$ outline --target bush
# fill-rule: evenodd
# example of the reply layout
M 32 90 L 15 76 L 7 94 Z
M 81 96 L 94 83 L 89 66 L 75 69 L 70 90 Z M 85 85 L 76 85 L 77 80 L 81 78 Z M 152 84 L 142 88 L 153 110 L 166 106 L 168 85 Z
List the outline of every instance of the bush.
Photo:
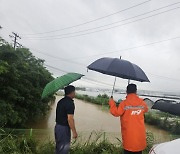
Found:
M 159 117 L 154 114 L 153 114 L 150 112 L 149 112 L 145 114 L 145 122 L 152 125 L 156 125 L 156 126 L 160 124 L 161 121 Z
M 0 87 L 1 91 L 0 100 L 0 126 L 13 127 L 25 127 L 25 124 L 29 121 L 37 119 L 46 114 L 49 109 L 48 102 L 54 98 L 52 96 L 42 101 L 41 96 L 43 89 L 47 83 L 51 81 L 53 78 L 51 74 L 44 66 L 44 61 L 40 59 L 34 57 L 31 52 L 27 49 L 23 48 L 14 50 L 10 45 L 2 45 L 0 48 Z
M 175 134 L 179 134 L 180 136 L 180 122 L 176 121 L 174 127 L 172 129 L 172 133 Z
M 100 95 L 100 94 L 96 97 L 94 97 L 86 95 L 77 94 L 76 97 L 78 99 L 86 101 L 94 104 L 103 105 L 108 105 L 109 98 L 106 94 Z

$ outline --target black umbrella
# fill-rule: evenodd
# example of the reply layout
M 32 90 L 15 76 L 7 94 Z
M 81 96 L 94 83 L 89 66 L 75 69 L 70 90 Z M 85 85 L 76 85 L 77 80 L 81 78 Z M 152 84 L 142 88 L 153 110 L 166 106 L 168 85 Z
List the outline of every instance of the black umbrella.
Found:
M 143 70 L 138 66 L 128 61 L 116 58 L 102 58 L 100 59 L 99 59 L 94 62 L 87 67 L 88 69 L 92 70 L 105 74 L 113 76 L 118 77 L 125 79 L 133 80 L 143 82 L 150 82 Z M 115 80 L 113 88 L 112 95 L 113 95 L 114 88 L 116 80 L 116 77 Z

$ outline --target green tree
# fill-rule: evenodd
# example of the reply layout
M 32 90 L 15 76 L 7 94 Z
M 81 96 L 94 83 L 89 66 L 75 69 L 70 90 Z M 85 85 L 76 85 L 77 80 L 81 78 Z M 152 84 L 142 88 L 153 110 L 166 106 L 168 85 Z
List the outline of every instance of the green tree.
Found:
M 53 98 L 52 96 L 42 101 L 41 96 L 43 89 L 47 83 L 53 79 L 51 74 L 44 66 L 44 60 L 39 59 L 33 56 L 29 49 L 23 48 L 19 48 L 15 50 L 8 44 L 2 44 L 0 47 L 0 92 L 1 90 L 0 97 L 0 126 L 15 127 L 20 126 L 24 126 L 29 121 L 37 119 L 42 116 L 45 115 L 49 108 L 48 102 Z

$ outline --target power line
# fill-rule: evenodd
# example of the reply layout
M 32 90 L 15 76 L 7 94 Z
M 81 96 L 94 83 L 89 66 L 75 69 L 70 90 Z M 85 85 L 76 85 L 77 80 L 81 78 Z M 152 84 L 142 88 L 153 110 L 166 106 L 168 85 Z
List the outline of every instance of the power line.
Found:
M 75 62 L 71 60 L 66 59 L 56 56 L 51 55 L 47 53 L 42 52 L 39 50 L 32 48 L 27 47 L 30 49 L 31 49 L 31 50 L 44 55 L 49 57 L 53 58 L 66 62 L 72 63 L 77 65 L 85 67 L 84 66 L 86 65 L 76 62 Z
M 11 33 L 14 35 L 9 35 L 10 37 L 14 39 L 15 40 L 12 40 L 14 44 L 13 46 L 15 50 L 17 46 L 18 47 L 23 46 L 21 44 L 17 42 L 18 37 L 20 40 L 21 38 L 17 33 L 13 32 Z
M 99 32 L 104 31 L 115 28 L 119 27 L 133 23 L 144 20 L 145 19 L 147 19 L 158 15 L 163 14 L 167 12 L 173 11 L 179 9 L 180 7 L 175 7 L 177 8 L 170 9 L 156 14 L 146 17 L 132 21 L 119 25 L 118 25 L 104 29 L 99 30 L 87 33 L 76 35 L 64 37 L 50 38 L 35 39 L 29 39 L 32 40 L 50 40 L 61 39 L 72 38 L 76 37 L 83 36 Z
M 90 78 L 84 77 L 83 78 L 89 81 L 97 83 L 95 84 L 97 85 L 99 83 L 107 86 L 111 86 L 112 88 L 112 85 L 104 82 L 95 80 Z M 68 73 L 68 71 L 63 70 L 49 65 L 45 64 L 45 66 L 48 66 L 46 67 L 52 68 L 56 70 L 60 71 L 64 73 Z M 85 82 L 87 82 L 86 80 Z
M 82 59 L 86 59 L 88 58 L 100 56 L 114 53 L 124 51 L 126 51 L 139 48 L 143 47 L 157 44 L 165 42 L 174 40 L 179 39 L 180 39 L 180 36 L 176 36 L 178 37 L 175 37 L 167 39 L 162 40 L 149 43 L 137 46 L 127 48 L 113 51 L 106 52 L 99 54 L 97 54 L 90 56 L 89 55 L 87 56 L 72 58 L 77 60 Z M 68 62 L 79 65 L 83 67 L 86 67 L 85 64 L 80 63 L 73 61 L 70 59 L 66 59 L 56 56 L 51 55 L 47 53 L 41 52 L 41 51 L 36 49 L 30 48 L 31 49 L 34 51 L 47 56 L 53 58 L 58 59 L 63 61 Z
M 172 78 L 164 76 L 153 74 L 148 72 L 149 75 L 154 76 L 160 78 L 167 79 L 173 81 L 180 81 L 179 79 Z M 60 71 L 65 73 L 69 73 L 68 72 L 58 68 L 45 64 L 45 65 L 49 67 Z M 97 80 L 91 79 L 89 77 L 89 81 L 90 80 L 97 82 Z M 106 84 L 108 83 L 104 83 L 102 82 L 100 83 Z M 84 67 L 86 67 L 85 65 Z M 88 79 L 88 78 L 87 77 L 87 79 Z M 98 82 L 99 82 L 99 81 L 98 80 Z
M 55 37 L 68 35 L 80 33 L 93 30 L 96 29 L 97 29 L 108 26 L 122 22 L 136 18 L 142 16 L 149 14 L 153 12 L 155 12 L 168 7 L 179 4 L 180 2 L 175 2 L 177 3 L 173 3 L 163 7 L 161 7 L 157 9 L 155 9 L 151 11 L 146 12 L 142 14 L 141 14 L 128 18 L 118 21 L 108 24 L 97 27 L 92 28 L 79 31 L 68 33 L 66 33 L 58 35 L 45 36 L 39 37 L 24 37 L 27 38 L 37 38 L 35 39 L 40 38 L 38 39 L 43 38 L 49 38 L 50 40 L 50 38 L 54 39 L 51 37 Z
M 172 78 L 164 76 L 156 75 L 157 74 L 148 73 L 149 75 L 154 76 L 160 78 L 167 79 L 173 81 L 180 81 L 179 79 Z M 54 69 L 58 70 L 64 73 L 69 73 L 67 71 L 54 67 L 46 64 L 44 65 Z M 89 80 L 103 84 L 104 84 L 108 85 L 108 84 L 101 81 L 99 81 L 92 79 L 86 77 L 87 80 Z M 67 62 L 71 63 L 78 64 L 78 63 L 68 60 Z M 80 65 L 86 68 L 86 65 L 82 64 Z M 113 86 L 111 85 L 109 83 L 109 86 Z M 65 59 L 64 59 L 62 60 L 67 60 Z M 55 58 L 54 56 L 53 58 Z M 56 58 L 58 58 L 57 56 Z
M 79 65 L 85 68 L 88 67 L 84 64 L 76 63 L 76 62 L 69 60 L 54 56 L 47 54 L 45 54 L 39 51 L 36 52 L 38 52 L 51 57 L 54 58 L 58 59 L 71 63 Z M 154 76 L 160 78 L 167 79 L 173 81 L 180 81 L 179 79 L 172 78 L 164 76 L 156 75 L 157 74 L 148 73 L 149 75 Z M 46 64 L 44 65 L 54 69 L 58 70 L 62 72 L 66 73 L 68 72 L 61 69 L 54 67 Z M 92 79 L 88 78 L 90 79 L 87 78 L 87 80 L 93 80 L 91 81 L 97 82 L 97 80 Z M 148 45 L 158 43 L 156 42 L 152 43 L 148 44 Z M 177 38 L 172 38 L 175 39 L 180 38 L 180 37 L 175 37 Z M 106 84 L 108 83 L 104 83 L 102 82 L 100 83 Z M 168 39 L 165 41 L 169 40 L 171 39 Z
M 162 40 L 149 43 L 142 45 L 131 47 L 123 49 L 113 51 L 105 52 L 100 54 L 96 54 L 91 56 L 87 55 L 89 56 L 78 57 L 73 59 L 77 59 L 76 60 L 89 58 L 99 56 L 110 54 L 122 51 L 126 51 L 139 48 L 152 45 L 161 43 L 177 39 L 180 39 L 180 36 L 176 36 L 178 37 L 175 37 L 167 39 Z
M 56 68 L 56 67 L 45 64 L 44 65 L 50 68 L 52 68 L 56 70 L 60 71 L 64 73 L 68 73 L 68 71 L 63 70 L 59 68 Z
M 81 80 L 87 83 L 89 83 L 102 86 L 103 85 L 107 86 L 112 88 L 112 85 L 107 83 L 92 79 L 93 78 L 88 78 L 84 76 L 85 77 L 81 78 Z M 46 65 L 47 66 L 56 70 L 60 71 L 64 73 L 68 73 L 69 72 L 60 69 L 52 66 Z M 172 78 L 167 77 L 167 78 L 172 80 Z M 164 76 L 159 76 L 158 74 L 159 77 L 163 77 Z M 141 96 L 145 96 L 140 94 L 139 94 Z M 158 75 L 154 75 L 156 76 Z M 175 78 L 174 80 L 176 80 Z M 147 94 L 146 96 L 148 96 Z
M 83 78 L 89 81 L 97 83 L 95 84 L 97 85 L 99 83 L 103 85 L 109 86 L 112 87 L 112 85 L 101 81 L 90 78 L 84 77 Z M 148 74 L 159 78 L 166 79 L 173 81 L 180 81 L 180 80 L 176 79 L 163 76 L 153 74 L 149 73 Z M 50 68 L 54 68 L 52 69 L 58 70 L 64 73 L 68 73 L 68 71 L 65 71 L 61 69 L 54 67 L 46 64 L 44 65 Z
M 177 79 L 163 76 L 150 73 L 147 73 L 150 75 L 156 77 L 165 79 L 173 81 L 180 81 L 180 79 Z
M 180 81 L 179 79 L 172 78 L 164 76 L 153 74 L 148 72 L 149 75 L 154 76 L 160 78 L 167 79 L 173 81 Z M 47 66 L 54 69 L 58 70 L 65 73 L 69 73 L 68 72 L 58 68 L 45 64 L 45 66 Z M 86 78 L 89 80 L 93 80 L 91 81 L 97 82 L 97 80 L 95 80 L 88 78 L 90 79 Z M 106 84 L 108 83 L 104 83 L 102 82 L 100 83 Z M 84 67 L 86 68 L 85 64 Z M 99 81 L 98 80 L 98 82 L 99 82 Z
M 83 23 L 72 26 L 66 27 L 61 29 L 55 30 L 44 32 L 37 33 L 31 34 L 23 34 L 26 35 L 31 35 L 44 34 L 51 33 L 55 32 L 69 29 L 77 27 L 91 23 L 105 18 L 115 15 L 120 13 L 131 9 L 139 6 L 151 1 L 152 0 L 148 0 L 143 2 L 132 6 L 116 12 L 110 14 L 102 17 L 97 18 L 93 20 L 88 21 Z

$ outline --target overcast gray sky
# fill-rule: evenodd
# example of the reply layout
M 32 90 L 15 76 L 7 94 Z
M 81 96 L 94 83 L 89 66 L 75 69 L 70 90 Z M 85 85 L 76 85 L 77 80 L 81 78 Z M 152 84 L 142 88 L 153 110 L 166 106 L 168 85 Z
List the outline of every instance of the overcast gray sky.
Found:
M 86 66 L 95 60 L 102 57 L 117 57 L 122 56 L 123 59 L 128 60 L 140 66 L 145 72 L 152 83 L 141 83 L 137 82 L 139 89 L 159 91 L 169 91 L 180 92 L 180 38 L 172 39 L 180 36 L 180 3 L 176 0 L 95 0 L 12 0 L 0 0 L 0 24 L 3 28 L 0 32 L 2 37 L 10 42 L 9 34 L 13 31 L 19 34 L 22 38 L 19 42 L 30 49 L 35 56 L 46 60 L 45 64 L 69 72 L 77 72 L 85 74 L 87 77 L 100 82 L 108 83 L 108 85 L 85 80 L 78 81 L 74 85 L 97 87 L 110 88 L 115 78 L 91 71 L 87 72 Z M 127 80 L 118 79 L 116 88 L 124 89 L 127 84 Z M 55 76 L 59 76 L 64 73 L 60 71 L 49 67 L 48 68 Z M 137 18 L 130 18 L 162 7 L 166 7 Z M 91 30 L 85 31 L 85 30 L 99 27 L 107 24 L 111 25 Z M 133 8 L 117 13 L 117 12 L 131 7 Z M 146 44 L 157 42 L 156 44 L 146 45 Z M 107 16 L 109 17 L 99 19 L 99 18 Z M 131 6 L 142 4 L 136 7 Z M 167 39 L 171 40 L 160 42 Z M 89 22 L 93 20 L 97 21 Z M 110 24 L 116 22 L 116 24 Z M 87 24 L 79 25 L 83 23 Z M 68 28 L 74 26 L 74 28 Z M 146 17 L 148 18 L 141 20 Z M 151 17 L 148 16 L 155 15 Z

